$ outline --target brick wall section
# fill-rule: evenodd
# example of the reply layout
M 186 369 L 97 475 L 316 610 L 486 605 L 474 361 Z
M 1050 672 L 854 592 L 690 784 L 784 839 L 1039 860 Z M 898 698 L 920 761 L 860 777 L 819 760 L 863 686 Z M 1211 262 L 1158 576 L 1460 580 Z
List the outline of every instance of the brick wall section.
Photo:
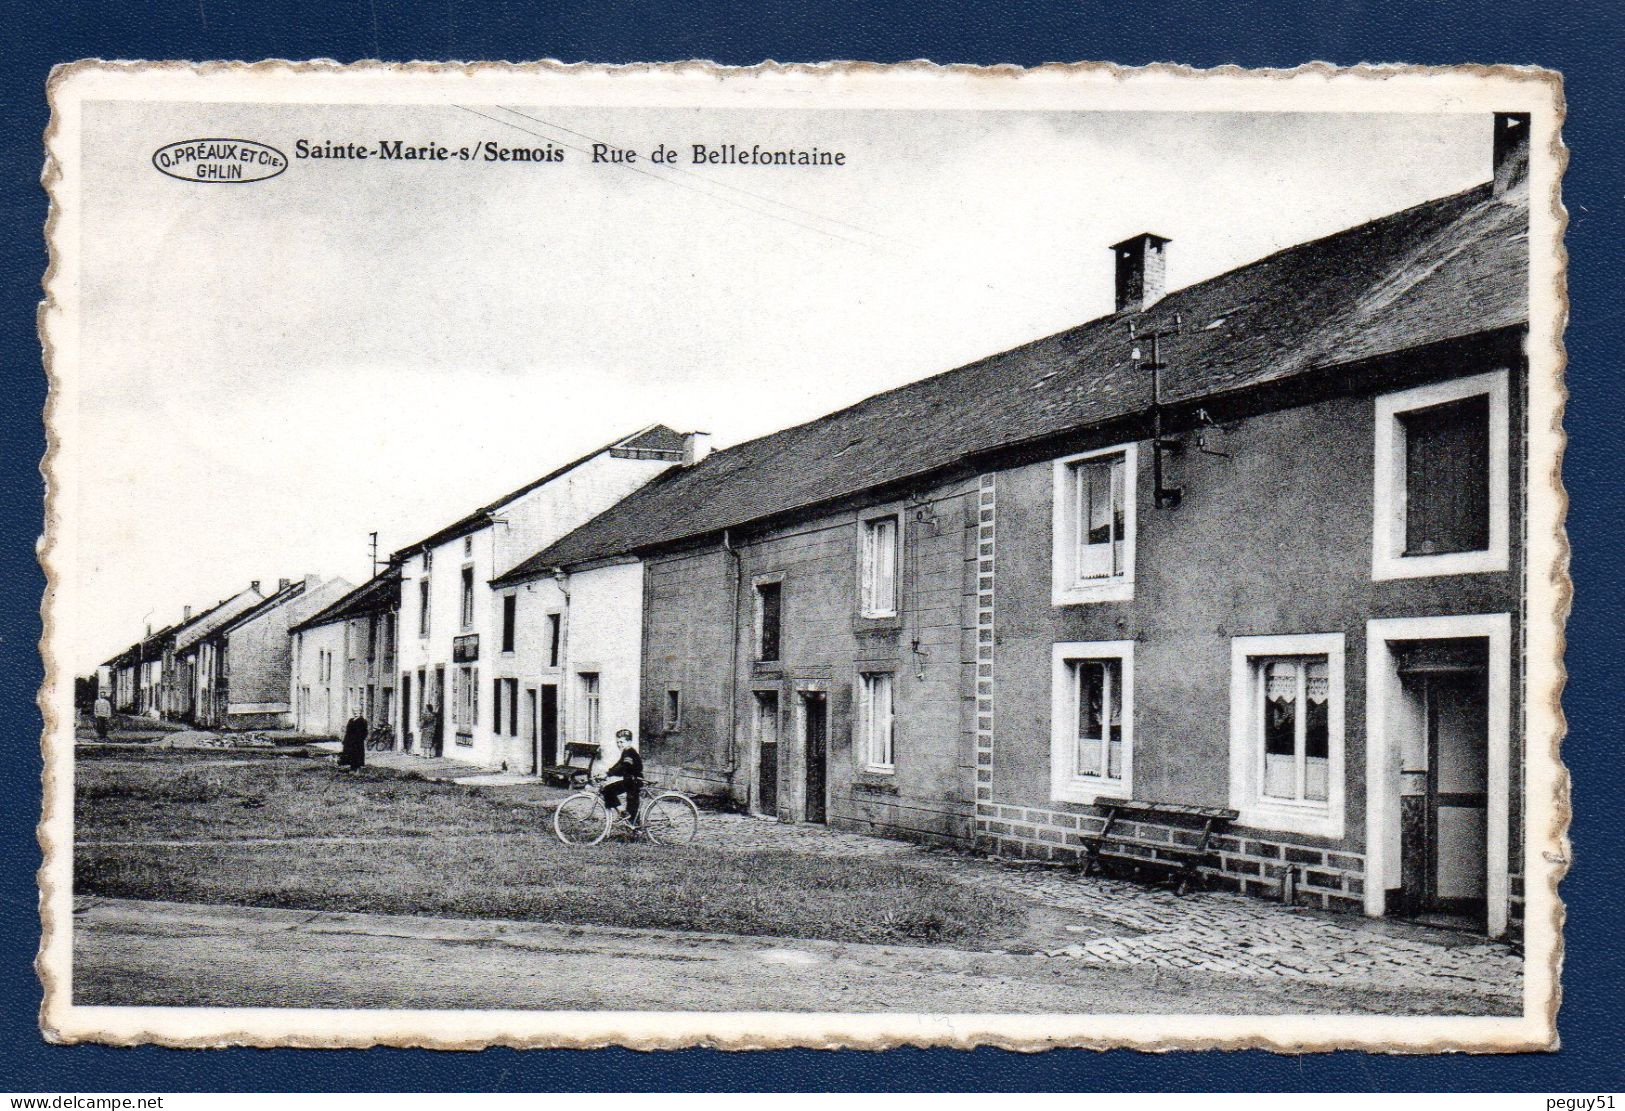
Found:
M 1209 887 L 1280 900 L 1284 875 L 1291 869 L 1296 905 L 1358 913 L 1363 909 L 1364 856 L 1277 840 L 1276 836 L 1239 829 L 1214 839 L 1218 866 L 1201 870 Z M 1104 816 L 979 802 L 976 829 L 979 846 L 998 855 L 1082 864 L 1085 853 L 1085 836 L 1099 833 L 1104 824 Z M 1182 844 L 1194 843 L 1200 832 L 1119 818 L 1112 830 L 1132 838 Z M 1146 856 L 1155 856 L 1154 850 L 1142 850 Z

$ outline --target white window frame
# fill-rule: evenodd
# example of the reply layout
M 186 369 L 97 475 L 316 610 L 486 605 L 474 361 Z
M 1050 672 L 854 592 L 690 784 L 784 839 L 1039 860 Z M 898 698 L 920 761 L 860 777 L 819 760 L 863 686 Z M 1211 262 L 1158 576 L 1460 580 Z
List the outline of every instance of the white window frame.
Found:
M 1130 442 L 1058 458 L 1053 463 L 1052 540 L 1052 604 L 1056 606 L 1132 600 L 1134 593 L 1138 490 L 1137 443 Z M 1114 455 L 1123 456 L 1125 499 L 1121 572 L 1109 578 L 1078 579 L 1076 566 L 1077 502 L 1075 478 L 1079 464 Z
M 1405 733 L 1417 727 L 1405 714 L 1405 698 L 1391 642 L 1447 638 L 1482 637 L 1488 640 L 1488 666 L 1486 884 L 1487 934 L 1498 938 L 1506 932 L 1509 913 L 1509 859 L 1523 850 L 1510 842 L 1509 829 L 1512 735 L 1512 621 L 1510 613 L 1380 619 L 1366 623 L 1366 860 L 1365 911 L 1371 916 L 1385 915 L 1387 890 L 1401 886 L 1400 758 Z
M 901 576 L 904 552 L 904 513 L 896 509 L 860 517 L 859 560 L 859 616 L 868 619 L 896 618 L 900 612 Z M 894 531 L 891 548 L 893 562 L 889 597 L 878 599 L 879 585 L 876 581 L 877 563 L 874 556 L 881 549 L 875 540 L 880 525 L 889 521 Z
M 1134 641 L 1104 641 L 1100 642 L 1063 642 L 1054 644 L 1052 650 L 1051 767 L 1051 797 L 1053 801 L 1089 804 L 1099 799 L 1133 798 L 1134 738 Z M 1077 662 L 1089 660 L 1115 660 L 1119 662 L 1122 733 L 1121 780 L 1112 780 L 1104 776 L 1077 775 Z
M 1346 651 L 1343 633 L 1234 637 L 1231 644 L 1230 739 L 1230 806 L 1239 812 L 1238 825 L 1255 829 L 1339 839 L 1345 835 L 1345 762 Z M 1262 733 L 1259 727 L 1256 670 L 1256 660 L 1288 656 L 1326 656 L 1328 677 L 1327 801 L 1303 802 L 1266 797 L 1262 792 Z
M 1499 370 L 1379 396 L 1376 400 L 1374 431 L 1375 458 L 1372 578 L 1377 581 L 1433 576 L 1507 571 L 1509 564 L 1510 498 L 1509 427 L 1509 388 L 1507 371 Z M 1406 555 L 1406 449 L 1403 416 L 1409 412 L 1483 395 L 1489 398 L 1489 542 L 1486 550 L 1422 555 Z
M 858 726 L 865 771 L 877 774 L 894 774 L 896 769 L 896 674 L 889 671 L 859 672 Z M 884 751 L 877 753 L 877 732 L 873 706 L 875 681 L 885 679 L 890 695 L 890 704 L 884 727 Z
M 602 672 L 582 671 L 577 673 L 582 702 L 582 719 L 585 735 L 581 738 L 585 743 L 602 745 Z

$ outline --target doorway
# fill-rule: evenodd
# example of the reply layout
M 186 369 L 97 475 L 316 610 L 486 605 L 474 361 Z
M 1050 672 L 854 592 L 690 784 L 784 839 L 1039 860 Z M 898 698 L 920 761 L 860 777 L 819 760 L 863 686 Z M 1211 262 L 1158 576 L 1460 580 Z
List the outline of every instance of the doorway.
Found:
M 1432 924 L 1481 931 L 1494 938 L 1505 934 L 1508 924 L 1513 853 L 1510 832 L 1512 701 L 1511 617 L 1506 614 L 1379 619 L 1367 624 L 1366 878 L 1364 900 L 1368 915 L 1406 915 Z
M 805 763 L 805 821 L 812 823 L 827 823 L 826 785 L 827 781 L 827 699 L 822 693 L 807 693 L 802 696 Z
M 412 725 L 412 677 L 410 672 L 402 672 L 401 679 L 400 718 L 401 722 L 400 734 L 402 738 L 402 752 L 413 751 L 414 731 Z
M 778 817 L 778 799 L 779 700 L 776 692 L 756 692 L 756 735 L 758 755 L 757 768 L 757 812 L 763 816 Z
M 430 748 L 429 755 L 436 757 L 442 757 L 446 713 L 445 698 L 445 665 L 437 665 L 434 670 L 434 692 L 432 700 L 435 711 L 433 718 L 432 736 L 427 739 Z
M 541 768 L 538 738 L 539 698 L 537 687 L 527 687 L 524 717 L 524 725 L 526 746 L 531 762 L 530 774 L 539 774 Z
M 558 765 L 559 705 L 557 684 L 543 684 L 540 688 L 539 730 L 537 739 L 538 755 L 538 770 Z
M 1437 924 L 1483 928 L 1486 918 L 1488 736 L 1487 643 L 1478 639 L 1442 639 L 1395 645 L 1401 685 L 1414 727 L 1401 750 L 1401 913 Z

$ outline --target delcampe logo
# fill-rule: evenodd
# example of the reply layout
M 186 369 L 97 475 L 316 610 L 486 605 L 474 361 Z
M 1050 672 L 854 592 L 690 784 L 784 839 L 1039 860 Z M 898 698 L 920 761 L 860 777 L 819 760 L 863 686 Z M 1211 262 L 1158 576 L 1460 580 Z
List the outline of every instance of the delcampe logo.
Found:
M 178 180 L 209 183 L 245 183 L 265 180 L 277 176 L 287 168 L 288 158 L 275 147 L 249 140 L 220 138 L 202 138 L 171 143 L 159 148 L 152 156 L 153 165 L 161 172 Z

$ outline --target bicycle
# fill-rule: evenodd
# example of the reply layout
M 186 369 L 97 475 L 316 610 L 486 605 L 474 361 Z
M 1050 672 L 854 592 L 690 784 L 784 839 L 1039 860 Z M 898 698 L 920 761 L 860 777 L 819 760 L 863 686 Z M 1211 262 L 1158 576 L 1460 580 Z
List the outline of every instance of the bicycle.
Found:
M 676 790 L 657 790 L 641 803 L 639 821 L 633 822 L 621 811 L 612 816 L 602 799 L 603 778 L 593 777 L 585 788 L 565 798 L 554 812 L 554 832 L 563 843 L 571 845 L 597 845 L 614 829 L 624 829 L 634 836 L 643 835 L 659 845 L 678 845 L 690 843 L 698 832 L 699 810 L 691 798 Z

